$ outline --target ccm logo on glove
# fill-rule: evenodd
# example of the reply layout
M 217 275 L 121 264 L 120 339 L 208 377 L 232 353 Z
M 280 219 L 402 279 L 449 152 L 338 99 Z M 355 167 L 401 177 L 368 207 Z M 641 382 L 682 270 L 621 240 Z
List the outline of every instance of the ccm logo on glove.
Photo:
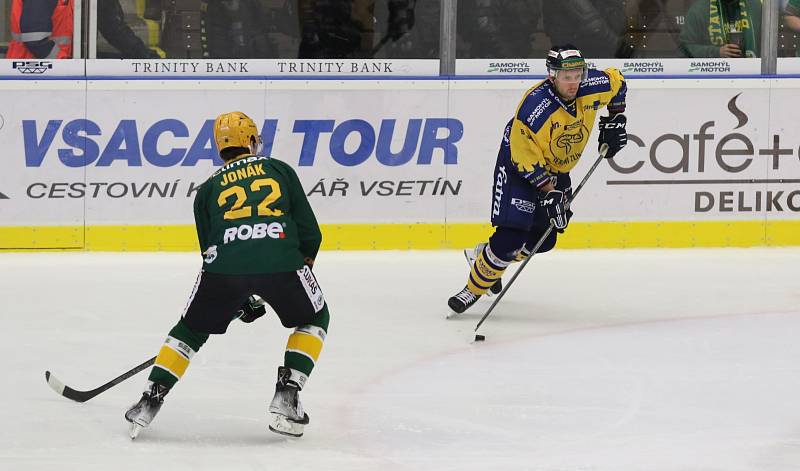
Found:
M 611 158 L 619 152 L 627 143 L 627 134 L 626 129 L 627 119 L 625 115 L 621 114 L 616 115 L 600 117 L 599 124 L 599 144 L 598 149 L 600 150 L 604 144 L 608 145 L 608 150 L 605 156 L 607 158 Z

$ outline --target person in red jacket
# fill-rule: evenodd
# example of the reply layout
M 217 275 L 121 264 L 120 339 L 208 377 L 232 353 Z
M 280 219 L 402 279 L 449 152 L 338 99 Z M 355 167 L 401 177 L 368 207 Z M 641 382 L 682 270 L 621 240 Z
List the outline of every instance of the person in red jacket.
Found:
M 72 57 L 73 17 L 73 0 L 13 0 L 10 20 L 11 38 L 5 58 L 21 58 L 60 59 Z

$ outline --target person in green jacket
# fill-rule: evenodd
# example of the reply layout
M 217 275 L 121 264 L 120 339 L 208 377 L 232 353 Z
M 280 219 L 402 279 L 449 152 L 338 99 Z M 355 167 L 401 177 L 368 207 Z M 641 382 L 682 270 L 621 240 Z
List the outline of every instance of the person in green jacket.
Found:
M 696 58 L 707 57 L 735 58 L 746 57 L 754 58 L 760 56 L 760 34 L 762 1 L 758 0 L 697 0 L 688 10 L 679 39 L 681 50 L 688 57 Z
M 279 367 L 275 394 L 269 408 L 271 419 L 269 429 L 277 433 L 299 437 L 310 420 L 300 403 L 298 393 L 304 386 L 320 354 L 329 324 L 329 311 L 321 290 L 311 270 L 322 240 L 320 228 L 297 175 L 289 165 L 279 160 L 258 154 L 261 142 L 256 124 L 242 112 L 231 112 L 217 116 L 214 127 L 214 138 L 224 164 L 199 187 L 194 199 L 194 217 L 203 260 L 203 265 L 182 317 L 169 333 L 156 358 L 141 399 L 126 412 L 125 417 L 130 424 L 130 436 L 135 439 L 140 430 L 149 425 L 161 407 L 165 396 L 183 375 L 194 355 L 212 334 L 223 334 L 236 318 L 249 323 L 265 314 L 265 301 L 276 313 L 284 327 L 293 329 L 286 346 L 283 366 Z

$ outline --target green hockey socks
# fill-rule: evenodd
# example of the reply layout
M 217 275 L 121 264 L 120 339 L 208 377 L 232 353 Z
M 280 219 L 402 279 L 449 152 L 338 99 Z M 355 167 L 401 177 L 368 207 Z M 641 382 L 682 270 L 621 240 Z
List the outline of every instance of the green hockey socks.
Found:
M 284 366 L 291 370 L 291 380 L 298 384 L 302 389 L 318 359 L 326 336 L 330 318 L 327 303 L 310 323 L 296 328 L 289 336 L 284 357 Z
M 185 372 L 193 356 L 207 340 L 210 334 L 196 333 L 179 320 L 169 333 L 156 358 L 154 366 L 151 370 L 148 381 L 172 388 Z

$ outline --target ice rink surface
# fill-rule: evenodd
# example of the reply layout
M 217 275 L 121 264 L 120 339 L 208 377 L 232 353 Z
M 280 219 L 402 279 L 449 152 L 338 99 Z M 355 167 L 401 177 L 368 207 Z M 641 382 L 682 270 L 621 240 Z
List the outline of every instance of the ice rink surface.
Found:
M 332 321 L 319 363 L 301 396 L 311 420 L 302 439 L 290 439 L 268 432 L 266 411 L 288 332 L 269 314 L 251 325 L 234 323 L 225 336 L 213 336 L 194 358 L 185 376 L 168 396 L 158 418 L 132 443 L 122 412 L 139 397 L 147 375 L 143 373 L 80 405 L 57 395 L 45 384 L 44 371 L 49 370 L 75 389 L 92 389 L 153 356 L 181 313 L 199 269 L 200 255 L 167 253 L 127 254 L 70 253 L 0 254 L 0 302 L 3 318 L 0 459 L 1 470 L 329 470 L 754 471 L 800 470 L 800 249 L 555 251 L 533 259 L 482 328 L 486 342 L 471 344 L 472 328 L 491 303 L 484 299 L 462 316 L 446 321 L 446 299 L 463 287 L 468 269 L 461 252 L 321 252 L 315 270 L 330 306 Z

